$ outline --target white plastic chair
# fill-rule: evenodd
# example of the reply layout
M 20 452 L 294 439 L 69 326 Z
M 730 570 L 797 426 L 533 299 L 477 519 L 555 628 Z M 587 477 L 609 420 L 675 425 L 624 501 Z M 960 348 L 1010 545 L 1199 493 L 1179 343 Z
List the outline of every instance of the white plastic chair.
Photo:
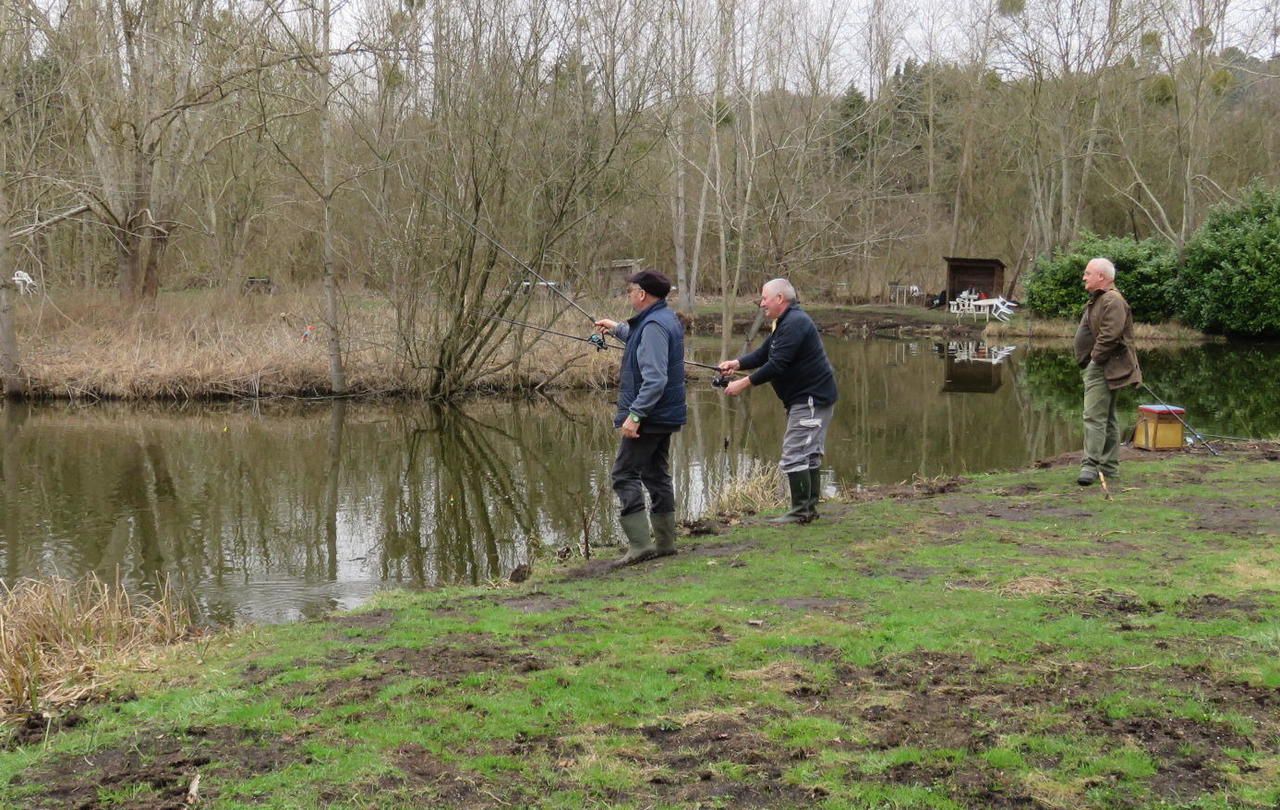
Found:
M 21 295 L 33 294 L 38 286 L 34 279 L 29 274 L 24 271 L 19 270 L 14 273 L 11 281 L 17 286 L 18 290 Z

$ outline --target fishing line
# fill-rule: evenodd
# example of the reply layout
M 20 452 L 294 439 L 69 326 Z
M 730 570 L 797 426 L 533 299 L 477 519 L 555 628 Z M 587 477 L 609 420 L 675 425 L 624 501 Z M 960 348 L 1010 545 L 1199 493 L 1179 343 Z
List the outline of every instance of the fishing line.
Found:
M 625 348 L 606 343 L 601 335 L 595 333 L 586 338 L 491 314 L 482 314 L 486 318 L 519 327 L 526 328 L 592 345 L 599 351 L 606 349 L 620 349 Z M 712 385 L 716 387 L 724 387 L 727 383 L 729 378 L 721 374 L 717 366 L 684 359 L 684 364 L 706 369 L 717 372 L 717 376 L 712 380 Z
M 584 315 L 594 324 L 597 319 L 576 302 L 560 290 L 556 284 L 548 280 L 519 258 L 493 237 L 481 229 L 438 197 L 425 189 L 421 189 L 422 193 L 437 203 L 441 208 L 508 257 L 525 271 L 537 279 L 555 294 Z
M 480 228 L 437 196 L 423 188 L 421 192 L 437 203 L 441 208 L 508 257 L 525 271 L 543 283 L 546 287 L 584 315 L 594 324 L 598 320 L 594 316 L 560 290 L 557 285 L 548 280 L 519 258 L 493 237 Z M 601 334 L 593 334 L 589 339 L 489 314 L 483 314 L 486 318 L 590 344 L 600 351 L 606 348 L 623 348 L 606 342 Z M 681 361 L 687 365 L 708 369 L 717 372 L 711 383 L 716 387 L 726 387 L 730 378 L 720 373 L 718 366 L 700 363 L 686 359 Z
M 1145 382 L 1141 382 L 1140 386 L 1160 404 L 1166 408 L 1166 412 L 1175 417 L 1180 424 L 1194 437 L 1200 441 L 1210 452 L 1215 457 L 1220 455 L 1199 432 L 1192 428 L 1173 407 L 1164 402 Z

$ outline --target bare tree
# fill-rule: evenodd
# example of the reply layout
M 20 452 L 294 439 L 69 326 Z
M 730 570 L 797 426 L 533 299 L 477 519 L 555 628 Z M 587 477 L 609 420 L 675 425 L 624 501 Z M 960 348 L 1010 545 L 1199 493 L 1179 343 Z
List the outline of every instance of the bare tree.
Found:
M 130 302 L 156 298 L 164 255 L 177 228 L 187 181 L 196 160 L 217 136 L 206 111 L 226 100 L 249 74 L 263 67 L 253 35 L 258 22 L 238 16 L 246 6 L 233 6 L 224 14 L 202 0 L 80 0 L 63 6 L 39 6 L 35 0 L 20 0 L 31 26 L 43 36 L 66 77 L 66 92 L 82 114 L 90 172 L 75 180 L 101 220 L 112 231 L 121 295 Z

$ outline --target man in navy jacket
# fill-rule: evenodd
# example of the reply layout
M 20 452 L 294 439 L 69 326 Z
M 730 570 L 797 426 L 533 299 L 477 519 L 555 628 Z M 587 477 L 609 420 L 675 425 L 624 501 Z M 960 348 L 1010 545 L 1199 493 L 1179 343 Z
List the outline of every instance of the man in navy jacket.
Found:
M 727 395 L 736 396 L 753 386 L 770 383 L 786 409 L 787 424 L 782 447 L 781 469 L 787 476 L 791 497 L 791 510 L 770 522 L 778 523 L 806 523 L 817 517 L 816 507 L 821 491 L 820 471 L 826 436 L 838 395 L 833 371 L 817 329 L 811 318 L 798 306 L 795 288 L 788 280 L 772 279 L 763 286 L 759 305 L 774 322 L 773 332 L 758 349 L 737 359 L 720 362 L 718 368 L 723 373 L 754 370 L 751 375 L 731 381 L 724 390 Z
M 603 319 L 595 321 L 598 332 L 609 332 L 626 343 L 621 364 L 618 404 L 613 422 L 620 434 L 620 445 L 612 472 L 612 486 L 620 501 L 620 522 L 628 541 L 628 550 L 614 565 L 629 565 L 676 553 L 675 495 L 669 460 L 671 437 L 686 421 L 683 327 L 665 301 L 672 285 L 666 275 L 647 269 L 627 277 L 627 298 L 636 314 L 624 323 Z M 649 494 L 650 514 L 645 512 L 645 491 Z

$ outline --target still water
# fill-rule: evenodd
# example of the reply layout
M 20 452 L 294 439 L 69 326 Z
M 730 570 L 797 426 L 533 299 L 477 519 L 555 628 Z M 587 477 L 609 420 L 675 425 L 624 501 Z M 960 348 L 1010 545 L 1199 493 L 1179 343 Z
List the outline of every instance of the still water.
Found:
M 455 409 L 431 409 L 418 404 L 246 403 L 210 406 L 0 405 L 0 578 L 96 573 L 147 590 L 164 576 L 179 584 L 207 621 L 286 621 L 359 604 L 378 588 L 484 582 L 535 556 L 588 538 L 594 546 L 618 543 L 608 473 L 617 441 L 610 425 L 611 393 L 520 401 L 480 400 Z M 1064 348 L 905 340 L 826 340 L 842 390 L 828 444 L 827 474 L 844 486 L 1013 467 L 1079 447 L 1079 375 Z M 1280 352 L 1273 346 L 1213 346 L 1140 353 L 1149 384 L 1167 401 L 1183 405 L 1199 430 L 1238 437 L 1280 434 Z M 754 463 L 775 463 L 783 425 L 782 409 L 769 389 L 756 390 L 744 399 L 729 400 L 709 385 L 709 373 L 700 369 L 690 385 L 690 423 L 673 444 L 673 463 L 681 517 L 699 516 L 726 479 Z M 1141 397 L 1126 394 L 1121 407 L 1129 420 Z M 707 363 L 717 358 L 700 346 L 694 357 Z

